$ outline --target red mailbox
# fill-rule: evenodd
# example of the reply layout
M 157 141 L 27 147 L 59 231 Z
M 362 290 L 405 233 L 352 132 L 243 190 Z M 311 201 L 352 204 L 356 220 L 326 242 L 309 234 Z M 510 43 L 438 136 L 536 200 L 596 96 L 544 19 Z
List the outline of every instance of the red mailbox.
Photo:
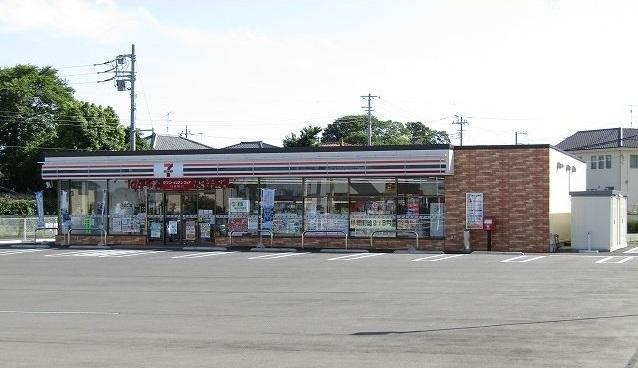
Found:
M 494 217 L 484 217 L 483 222 L 483 230 L 486 231 L 491 231 L 495 230 L 495 224 L 496 222 Z

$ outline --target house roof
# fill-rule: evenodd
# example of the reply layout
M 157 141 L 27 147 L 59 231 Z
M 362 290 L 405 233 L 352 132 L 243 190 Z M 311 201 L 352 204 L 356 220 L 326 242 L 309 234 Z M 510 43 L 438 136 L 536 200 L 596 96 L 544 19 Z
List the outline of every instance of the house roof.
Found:
M 579 131 L 566 138 L 555 147 L 564 151 L 574 151 L 600 149 L 617 148 L 621 147 L 638 148 L 638 129 L 630 128 L 609 128 L 605 129 Z
M 262 141 L 248 141 L 246 142 L 242 142 L 229 146 L 222 148 L 225 149 L 244 149 L 265 148 L 280 148 L 280 147 L 266 143 Z
M 212 147 L 203 144 L 180 136 L 166 135 L 160 135 L 153 133 L 152 135 L 146 138 L 148 140 L 152 150 L 182 150 L 205 149 L 211 149 Z

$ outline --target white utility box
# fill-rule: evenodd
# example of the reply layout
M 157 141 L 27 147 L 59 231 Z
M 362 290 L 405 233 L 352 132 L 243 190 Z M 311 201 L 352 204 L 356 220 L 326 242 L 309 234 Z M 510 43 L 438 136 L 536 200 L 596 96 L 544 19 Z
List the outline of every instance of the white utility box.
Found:
M 579 250 L 595 250 L 608 252 L 627 246 L 627 195 L 619 191 L 587 191 L 571 192 L 571 248 Z

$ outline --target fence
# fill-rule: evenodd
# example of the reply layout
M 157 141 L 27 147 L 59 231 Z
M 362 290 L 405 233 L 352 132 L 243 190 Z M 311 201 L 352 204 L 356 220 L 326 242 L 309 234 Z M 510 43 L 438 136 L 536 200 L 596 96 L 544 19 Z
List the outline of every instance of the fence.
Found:
M 0 216 L 0 240 L 34 240 L 34 233 L 37 226 L 37 217 L 16 217 Z M 54 238 L 55 234 L 55 230 L 42 230 L 38 232 L 38 239 Z M 45 216 L 45 227 L 57 227 L 57 216 Z

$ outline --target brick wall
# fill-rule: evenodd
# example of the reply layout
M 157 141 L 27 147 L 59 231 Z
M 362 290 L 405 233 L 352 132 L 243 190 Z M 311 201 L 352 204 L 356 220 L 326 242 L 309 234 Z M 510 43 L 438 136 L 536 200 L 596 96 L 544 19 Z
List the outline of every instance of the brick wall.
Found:
M 445 250 L 463 250 L 463 232 L 465 224 L 465 192 L 482 192 L 484 196 L 484 216 L 496 216 L 496 229 L 492 234 L 492 251 L 505 250 L 512 251 L 543 252 L 548 251 L 549 233 L 549 148 L 515 148 L 504 149 L 484 148 L 467 148 L 454 150 L 454 175 L 445 178 L 446 224 L 445 237 Z M 471 230 L 471 244 L 473 250 L 486 250 L 487 234 L 481 230 Z

